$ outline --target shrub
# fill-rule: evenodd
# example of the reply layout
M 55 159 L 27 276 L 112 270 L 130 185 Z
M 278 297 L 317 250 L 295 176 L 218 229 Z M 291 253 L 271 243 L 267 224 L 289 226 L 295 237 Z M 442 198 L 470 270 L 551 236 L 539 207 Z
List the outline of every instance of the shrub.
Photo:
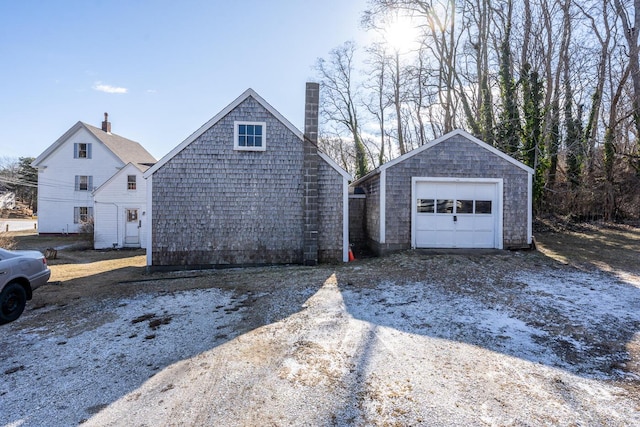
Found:
M 94 222 L 93 218 L 90 218 L 85 221 L 81 222 L 79 230 L 79 233 L 82 239 L 90 243 L 93 248 L 94 244 Z

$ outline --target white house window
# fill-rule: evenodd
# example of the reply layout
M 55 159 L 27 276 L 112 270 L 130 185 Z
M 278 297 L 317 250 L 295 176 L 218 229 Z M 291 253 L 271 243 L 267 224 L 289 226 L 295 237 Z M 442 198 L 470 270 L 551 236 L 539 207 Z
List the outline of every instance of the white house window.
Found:
M 79 224 L 88 222 L 93 216 L 93 208 L 91 207 L 74 207 L 74 223 Z
M 234 150 L 257 151 L 265 151 L 266 139 L 266 122 L 242 122 L 238 121 L 234 123 Z
M 90 143 L 75 143 L 74 146 L 74 158 L 79 159 L 91 159 L 92 157 L 92 144 Z
M 136 175 L 128 175 L 127 178 L 127 189 L 130 190 L 136 190 Z
M 76 175 L 75 178 L 75 190 L 78 191 L 93 191 L 93 177 L 91 176 L 80 176 Z

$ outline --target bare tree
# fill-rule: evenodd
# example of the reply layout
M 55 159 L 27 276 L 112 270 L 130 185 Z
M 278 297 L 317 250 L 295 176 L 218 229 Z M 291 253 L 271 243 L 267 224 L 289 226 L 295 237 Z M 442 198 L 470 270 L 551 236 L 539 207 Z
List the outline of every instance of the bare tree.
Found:
M 368 62 L 370 79 L 364 83 L 364 88 L 369 91 L 369 97 L 365 105 L 369 112 L 376 120 L 378 125 L 380 142 L 378 147 L 377 166 L 383 164 L 387 158 L 385 156 L 385 139 L 387 135 L 385 128 L 386 124 L 386 111 L 390 104 L 390 101 L 387 93 L 389 58 L 385 44 L 377 43 L 367 49 L 369 56 Z M 390 151 L 389 155 L 393 154 Z
M 596 138 L 598 133 L 598 120 L 603 100 L 603 94 L 605 83 L 607 68 L 609 61 L 612 38 L 612 34 L 609 10 L 609 2 L 605 0 L 600 3 L 601 8 L 591 7 L 589 8 L 578 3 L 576 5 L 588 21 L 589 29 L 597 39 L 600 45 L 600 50 L 599 59 L 596 70 L 596 82 L 591 99 L 591 106 L 583 136 L 583 143 L 586 148 L 586 168 L 589 175 L 593 172 L 596 142 Z
M 355 154 L 355 176 L 360 177 L 366 175 L 368 168 L 365 149 L 361 137 L 357 104 L 358 90 L 357 81 L 354 75 L 355 71 L 354 56 L 357 46 L 352 42 L 346 42 L 341 46 L 331 50 L 328 61 L 322 58 L 317 61 L 316 68 L 320 76 L 320 82 L 322 89 L 321 113 L 325 116 L 325 119 L 341 124 L 353 139 L 353 143 Z
M 640 71 L 639 56 L 640 0 L 529 0 L 496 2 L 488 0 L 370 0 L 363 19 L 366 28 L 382 32 L 390 14 L 410 15 L 420 28 L 418 50 L 407 54 L 394 51 L 393 46 L 375 45 L 365 52 L 368 59 L 365 74 L 355 73 L 353 44 L 346 44 L 333 51 L 326 61 L 319 61 L 318 69 L 324 81 L 325 104 L 322 115 L 338 129 L 332 137 L 335 152 L 342 164 L 350 161 L 350 170 L 362 170 L 363 161 L 378 165 L 461 125 L 486 142 L 497 146 L 534 168 L 536 209 L 564 214 L 606 211 L 609 219 L 627 215 L 640 218 Z M 361 127 L 368 130 L 363 137 Z
M 629 62 L 629 67 L 630 75 L 633 86 L 632 103 L 633 115 L 635 126 L 636 139 L 638 140 L 638 147 L 640 148 L 640 67 L 639 59 L 640 57 L 640 48 L 638 45 L 638 34 L 640 30 L 640 0 L 634 0 L 631 7 L 629 0 L 623 4 L 622 0 L 615 0 L 614 4 L 623 29 L 624 36 L 627 42 Z M 634 17 L 630 16 L 630 8 Z

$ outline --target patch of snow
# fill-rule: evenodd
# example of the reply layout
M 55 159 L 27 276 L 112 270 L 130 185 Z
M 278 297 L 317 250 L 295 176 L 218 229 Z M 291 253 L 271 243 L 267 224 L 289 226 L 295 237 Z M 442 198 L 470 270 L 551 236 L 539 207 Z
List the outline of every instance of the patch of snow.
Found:
M 112 309 L 113 320 L 98 327 L 75 336 L 45 332 L 42 328 L 18 331 L 9 324 L 4 326 L 0 344 L 3 353 L 0 362 L 0 373 L 3 377 L 0 387 L 0 425 L 50 426 L 53 419 L 59 425 L 74 425 L 90 417 L 91 413 L 135 389 L 160 370 L 179 360 L 192 357 L 201 352 L 208 350 L 233 337 L 243 309 L 231 312 L 214 308 L 219 306 L 232 307 L 231 292 L 213 289 L 168 294 L 159 296 L 148 294 L 131 299 L 118 301 L 118 306 Z M 171 319 L 152 330 L 149 321 L 131 322 L 146 314 L 153 314 L 155 319 Z M 7 376 L 12 368 L 20 370 Z
M 45 426 L 53 420 L 64 426 L 86 421 L 87 425 L 473 425 L 620 425 L 640 423 L 636 401 L 625 396 L 626 391 L 610 380 L 630 379 L 608 367 L 618 359 L 617 348 L 636 339 L 640 319 L 640 298 L 637 288 L 608 274 L 547 271 L 518 273 L 483 284 L 478 277 L 454 290 L 436 282 L 372 283 L 370 287 L 343 285 L 332 275 L 320 289 L 311 285 L 269 290 L 269 295 L 280 293 L 265 310 L 267 322 L 241 335 L 243 317 L 252 313 L 228 291 L 213 289 L 143 296 L 98 304 L 91 315 L 101 321 L 94 329 L 72 327 L 49 330 L 8 328 L 0 340 L 3 353 L 0 362 L 0 425 Z M 293 292 L 304 296 L 302 308 L 291 305 Z M 29 362 L 32 354 L 39 354 L 38 362 Z

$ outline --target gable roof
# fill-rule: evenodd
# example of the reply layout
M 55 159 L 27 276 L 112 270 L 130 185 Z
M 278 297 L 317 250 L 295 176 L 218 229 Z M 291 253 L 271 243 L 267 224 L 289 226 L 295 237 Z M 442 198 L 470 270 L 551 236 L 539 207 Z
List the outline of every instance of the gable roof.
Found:
M 114 181 L 115 181 L 118 176 L 125 173 L 130 174 L 129 172 L 133 169 L 133 173 L 138 172 L 142 174 L 148 166 L 141 167 L 133 163 L 128 163 L 114 174 L 106 181 L 91 193 L 95 196 Z
M 526 165 L 494 147 L 484 142 L 465 131 L 461 129 L 457 129 L 450 132 L 403 155 L 383 164 L 366 175 L 352 183 L 352 185 L 356 185 L 392 166 L 393 166 L 430 148 L 455 136 L 461 136 L 485 149 L 500 157 L 510 163 L 522 169 L 530 174 L 534 175 L 534 170 Z
M 59 138 L 32 162 L 33 168 L 38 166 L 69 139 L 74 134 L 79 130 L 83 128 L 89 132 L 98 142 L 103 144 L 119 159 L 124 163 L 144 164 L 155 163 L 156 159 L 139 143 L 115 134 L 105 132 L 101 129 L 79 121 Z
M 304 134 L 299 130 L 256 92 L 250 87 L 237 98 L 183 141 L 144 173 L 144 178 L 147 178 L 169 161 L 223 118 L 248 98 L 251 97 L 270 113 L 302 141 L 304 141 Z M 334 168 L 338 172 L 347 179 L 351 179 L 350 175 L 327 156 L 319 152 L 321 158 Z

